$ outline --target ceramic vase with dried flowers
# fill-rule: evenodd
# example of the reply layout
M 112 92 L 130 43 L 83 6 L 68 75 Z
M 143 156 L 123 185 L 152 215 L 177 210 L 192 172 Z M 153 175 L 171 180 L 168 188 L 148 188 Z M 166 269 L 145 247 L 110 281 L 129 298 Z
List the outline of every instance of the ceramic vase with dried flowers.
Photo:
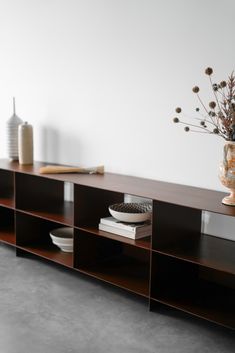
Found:
M 209 134 L 213 134 L 224 139 L 225 140 L 223 160 L 220 166 L 219 176 L 223 185 L 230 189 L 230 195 L 225 197 L 221 202 L 227 205 L 235 206 L 235 76 L 233 71 L 226 82 L 223 80 L 218 83 L 213 82 L 212 79 L 213 69 L 209 67 L 205 69 L 205 74 L 208 75 L 210 83 L 214 96 L 214 101 L 209 102 L 208 106 L 204 104 L 199 94 L 200 89 L 197 85 L 193 87 L 192 91 L 197 95 L 201 108 L 197 107 L 196 109 L 197 117 L 195 117 L 198 123 L 188 123 L 182 120 L 182 110 L 179 106 L 176 109 L 177 116 L 173 120 L 174 123 L 180 123 L 185 125 L 184 130 L 187 132 L 196 132 Z

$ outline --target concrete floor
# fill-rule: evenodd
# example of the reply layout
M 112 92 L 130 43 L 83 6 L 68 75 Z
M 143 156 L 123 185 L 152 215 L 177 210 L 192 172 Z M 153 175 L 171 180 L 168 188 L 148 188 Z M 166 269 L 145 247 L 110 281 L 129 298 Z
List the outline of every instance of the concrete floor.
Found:
M 146 304 L 143 300 L 125 292 L 71 271 L 52 265 L 37 258 L 15 257 L 15 250 L 0 243 L 0 353 L 116 353 L 199 353 L 223 353 L 234 352 L 235 338 L 233 332 L 212 324 L 180 314 L 176 311 L 161 309 L 159 313 L 149 312 Z

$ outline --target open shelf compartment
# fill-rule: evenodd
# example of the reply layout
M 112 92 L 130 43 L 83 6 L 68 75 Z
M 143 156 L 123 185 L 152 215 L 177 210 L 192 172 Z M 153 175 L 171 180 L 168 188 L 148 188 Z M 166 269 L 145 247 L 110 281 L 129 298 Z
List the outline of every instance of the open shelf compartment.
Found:
M 177 258 L 197 264 L 206 267 L 218 270 L 227 273 L 235 275 L 235 241 L 228 240 L 205 234 L 201 234 L 200 236 L 190 238 L 190 234 L 188 238 L 189 239 L 185 239 L 180 242 L 175 242 L 173 241 L 166 245 L 158 247 L 157 252 Z
M 21 173 L 16 173 L 16 209 L 23 211 L 26 213 L 42 218 L 68 225 L 73 225 L 73 202 L 69 201 L 65 201 L 64 194 L 64 182 L 62 181 L 55 180 L 44 177 L 29 175 Z
M 14 210 L 3 207 L 0 207 L 0 217 L 1 221 L 0 228 L 0 242 L 4 242 L 4 243 L 15 246 L 16 242 L 15 231 L 15 227 L 14 222 L 15 224 L 14 215 Z
M 10 208 L 14 208 L 15 204 L 14 199 L 14 173 L 10 171 L 6 170 L 0 169 L 0 206 L 5 206 Z
M 115 192 L 96 188 L 92 188 L 80 185 L 75 185 L 74 204 L 75 209 L 74 214 L 75 222 L 74 220 L 75 227 L 76 227 L 84 232 L 92 233 L 94 235 L 118 241 L 134 246 L 150 250 L 151 246 L 151 236 L 147 237 L 136 240 L 98 229 L 100 220 L 102 218 L 111 216 L 109 212 L 109 206 L 116 203 L 120 203 L 124 202 L 125 195 L 122 193 Z
M 94 228 L 98 230 L 98 226 L 101 218 L 110 216 L 109 210 L 109 206 L 116 203 L 120 203 L 124 201 L 124 195 L 125 194 L 97 188 L 93 188 L 81 185 L 74 185 L 74 225 L 77 227 L 81 227 L 84 231 L 86 227 L 90 227 Z
M 57 223 L 46 220 L 43 220 L 37 217 L 25 214 L 17 210 L 16 216 L 17 248 L 20 248 L 28 252 L 45 258 L 54 262 L 59 263 L 67 267 L 73 267 L 73 253 L 61 251 L 57 246 L 53 244 L 50 235 L 50 231 L 57 228 L 62 227 L 62 225 Z
M 150 236 L 138 239 L 137 240 L 131 239 L 130 238 L 118 235 L 108 232 L 100 230 L 95 227 L 79 227 L 79 229 L 93 234 L 99 237 L 102 237 L 114 240 L 137 247 L 149 250 L 151 249 L 151 238 Z
M 153 231 L 154 233 L 152 245 L 154 251 L 203 266 L 235 275 L 235 242 L 201 233 L 201 211 L 180 206 L 158 202 L 154 202 Z
M 152 257 L 151 292 L 151 299 L 181 310 L 224 326 L 235 329 L 235 307 L 234 305 L 235 291 L 232 275 L 226 274 L 191 263 L 153 252 Z
M 74 251 L 75 267 L 80 271 L 96 278 L 128 290 L 145 297 L 149 297 L 150 256 L 150 252 L 144 249 L 134 247 L 111 239 L 100 237 L 76 229 L 74 236 Z

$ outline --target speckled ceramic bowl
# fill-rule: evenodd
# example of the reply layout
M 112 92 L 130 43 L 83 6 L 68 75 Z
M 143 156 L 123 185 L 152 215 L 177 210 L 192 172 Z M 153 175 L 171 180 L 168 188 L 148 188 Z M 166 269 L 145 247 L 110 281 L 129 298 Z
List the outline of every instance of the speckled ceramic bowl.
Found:
M 138 223 L 146 221 L 150 219 L 151 218 L 152 210 L 152 205 L 149 203 L 118 203 L 120 204 L 116 204 L 109 206 L 109 211 L 112 216 L 120 221 L 125 222 L 134 223 Z

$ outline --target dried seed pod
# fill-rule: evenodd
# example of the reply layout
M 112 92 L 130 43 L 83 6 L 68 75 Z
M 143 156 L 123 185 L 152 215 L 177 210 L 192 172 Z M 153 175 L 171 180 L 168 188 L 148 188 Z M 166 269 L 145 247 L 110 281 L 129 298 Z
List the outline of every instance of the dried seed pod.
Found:
M 213 133 L 218 134 L 219 134 L 219 131 L 216 127 L 214 130 L 213 128 Z
M 181 113 L 182 109 L 179 107 L 178 107 L 175 109 L 176 113 Z
M 212 110 L 213 109 L 216 107 L 216 103 L 213 101 L 212 100 L 209 104 L 209 106 Z
M 192 90 L 194 93 L 198 93 L 200 90 L 198 86 L 194 86 L 192 89 Z
M 201 110 L 197 107 L 196 110 L 198 112 Z
M 210 76 L 213 72 L 213 69 L 209 67 L 207 67 L 205 71 L 205 75 L 206 74 Z
M 174 123 L 179 123 L 179 120 L 176 116 L 173 120 Z
M 187 133 L 190 129 L 187 125 L 184 129 Z
M 205 121 L 201 121 L 200 124 L 200 125 L 205 126 Z
M 227 84 L 226 81 L 221 81 L 220 84 L 221 89 L 222 88 L 226 87 Z

